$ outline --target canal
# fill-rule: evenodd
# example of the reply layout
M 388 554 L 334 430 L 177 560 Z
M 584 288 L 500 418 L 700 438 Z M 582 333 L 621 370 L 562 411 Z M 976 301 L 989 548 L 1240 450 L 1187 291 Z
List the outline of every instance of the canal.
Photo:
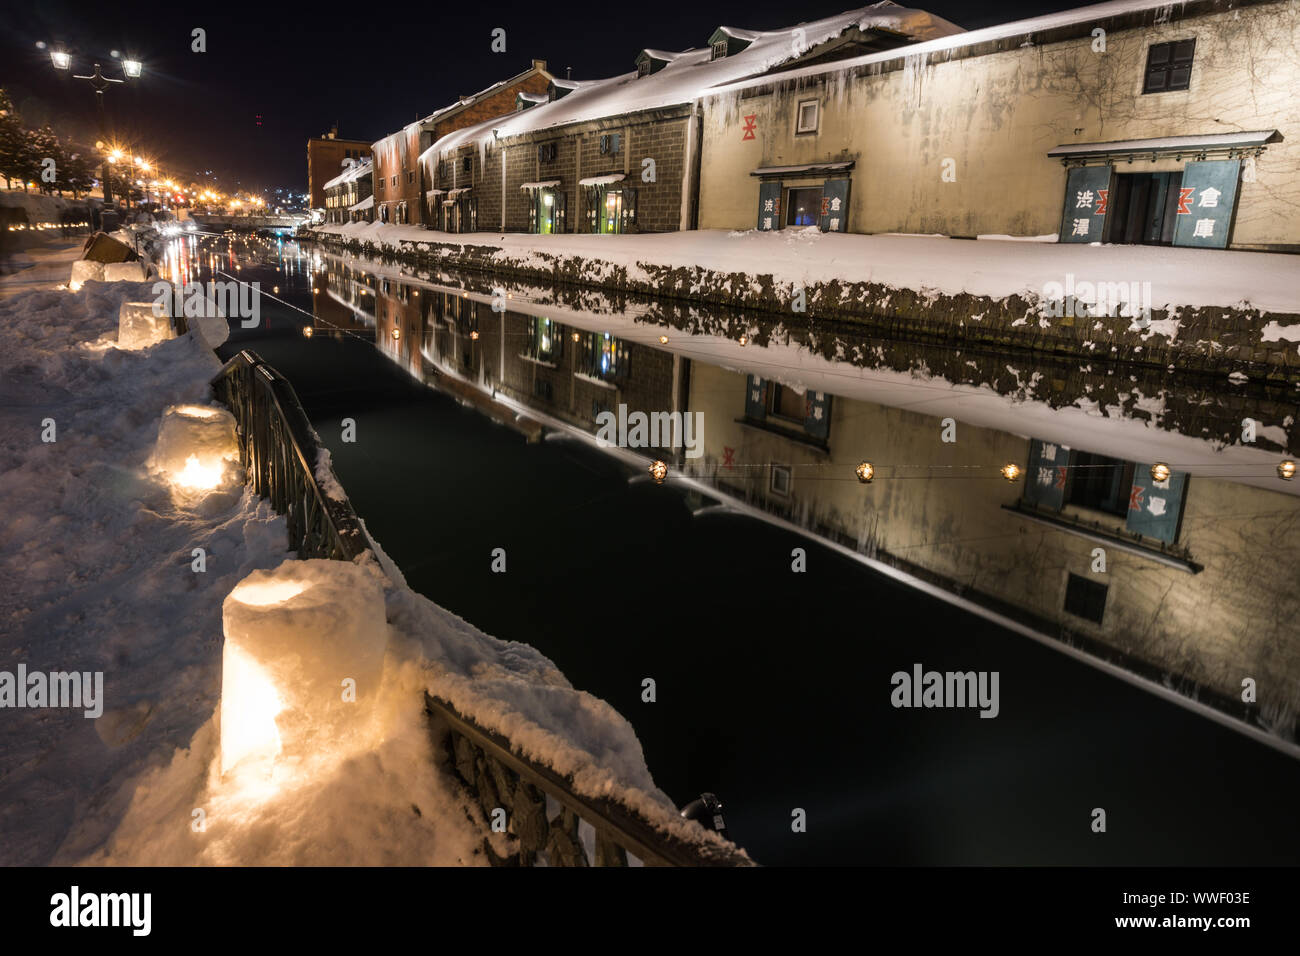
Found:
M 644 480 L 622 460 L 573 435 L 625 395 L 685 396 L 731 366 L 702 328 L 663 327 L 672 347 L 658 347 L 656 326 L 633 344 L 597 331 L 605 317 L 595 312 L 583 324 L 513 318 L 457 291 L 457 276 L 403 276 L 394 264 L 339 256 L 280 237 L 181 237 L 169 247 L 169 277 L 191 281 L 232 278 L 261 284 L 261 318 L 256 329 L 233 328 L 222 357 L 250 347 L 293 382 L 359 515 L 414 589 L 498 638 L 532 644 L 552 659 L 575 686 L 609 702 L 633 724 L 657 784 L 681 806 L 708 790 L 721 796 L 731 836 L 763 864 L 1120 865 L 1283 864 L 1300 859 L 1300 829 L 1294 824 L 1300 765 L 1293 756 L 967 609 L 881 573 L 849 554 L 871 546 L 798 533 L 796 513 L 786 525 L 707 505 L 725 500 L 746 478 L 716 490 Z M 982 719 L 977 707 L 905 708 L 893 706 L 891 677 L 918 664 L 927 670 L 997 673 L 996 719 Z M 824 363 L 800 390 L 798 364 L 785 358 L 781 386 L 802 396 L 827 378 Z M 574 349 L 578 370 L 557 385 L 560 345 Z M 793 468 L 840 493 L 846 488 L 824 470 Z M 492 572 L 493 549 L 506 551 L 507 572 Z M 342 441 L 342 419 L 355 420 L 356 441 Z M 932 466 L 954 468 L 938 444 Z M 1105 810 L 1106 832 L 1095 831 L 1096 809 Z M 654 681 L 654 702 L 643 700 L 646 679 Z M 1196 386 L 1185 407 L 1204 407 Z M 489 401 L 499 390 L 512 415 Z M 964 356 L 959 369 L 988 358 Z M 762 332 L 746 347 L 764 349 Z

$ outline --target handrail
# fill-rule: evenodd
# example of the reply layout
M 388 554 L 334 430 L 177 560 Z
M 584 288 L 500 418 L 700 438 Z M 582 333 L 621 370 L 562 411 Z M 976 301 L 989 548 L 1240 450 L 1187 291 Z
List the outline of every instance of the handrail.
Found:
M 243 350 L 227 362 L 211 382 L 215 394 L 233 413 L 239 428 L 241 461 L 257 494 L 270 500 L 273 509 L 287 517 L 290 547 L 301 558 L 313 557 L 351 560 L 370 551 L 367 537 L 349 501 L 331 498 L 321 490 L 315 467 L 322 446 L 290 383 L 252 351 Z
M 478 798 L 485 817 L 490 817 L 499 801 L 513 823 L 520 842 L 520 861 L 526 865 L 541 851 L 551 847 L 549 866 L 573 864 L 557 858 L 547 833 L 567 830 L 567 849 L 580 857 L 576 865 L 626 865 L 627 853 L 649 866 L 755 866 L 755 862 L 732 844 L 709 838 L 694 843 L 655 825 L 633 808 L 607 797 L 590 797 L 574 792 L 571 781 L 550 768 L 519 754 L 507 738 L 476 723 L 449 702 L 425 692 L 426 714 L 430 719 L 436 743 L 443 747 L 448 770 L 454 771 Z M 553 798 L 566 812 L 541 825 L 519 825 L 520 818 L 526 817 L 531 790 Z M 576 837 L 577 820 L 585 821 L 595 832 L 595 861 L 588 861 Z M 471 759 L 463 759 L 461 749 L 466 742 L 476 751 Z M 485 772 L 478 762 L 497 765 Z M 510 776 L 503 787 L 503 770 Z M 514 794 L 501 792 L 510 787 Z

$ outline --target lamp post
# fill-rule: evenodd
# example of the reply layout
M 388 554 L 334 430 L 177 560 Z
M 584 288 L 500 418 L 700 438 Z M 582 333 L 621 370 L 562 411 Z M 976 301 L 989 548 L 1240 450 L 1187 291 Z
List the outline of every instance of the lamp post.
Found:
M 125 83 L 123 79 L 107 77 L 103 75 L 101 65 L 97 62 L 91 75 L 74 75 L 74 79 L 88 80 L 95 89 L 98 119 L 101 139 L 108 140 L 104 100 L 104 91 L 114 84 Z M 101 181 L 103 185 L 103 197 L 106 204 L 112 200 L 110 160 L 105 156 L 101 169 Z M 72 68 L 72 56 L 67 52 L 57 48 L 50 51 L 52 65 L 57 69 L 68 70 Z M 122 60 L 123 73 L 129 78 L 140 78 L 143 67 L 141 61 L 133 59 Z M 128 205 L 130 188 L 128 184 L 127 193 Z

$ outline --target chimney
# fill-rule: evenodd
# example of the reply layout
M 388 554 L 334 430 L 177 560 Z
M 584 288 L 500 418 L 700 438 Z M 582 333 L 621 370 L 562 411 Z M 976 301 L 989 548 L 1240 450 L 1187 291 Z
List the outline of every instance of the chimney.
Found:
M 544 59 L 532 59 L 533 70 L 546 71 L 547 64 Z
M 568 66 L 566 69 L 566 79 L 571 79 L 572 66 Z

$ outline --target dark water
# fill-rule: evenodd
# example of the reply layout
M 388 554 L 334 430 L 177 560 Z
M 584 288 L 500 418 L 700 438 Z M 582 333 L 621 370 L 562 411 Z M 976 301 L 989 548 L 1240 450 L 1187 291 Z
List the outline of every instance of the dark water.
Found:
M 415 381 L 364 334 L 300 334 L 309 318 L 263 298 L 263 327 L 235 331 L 224 352 L 251 346 L 291 380 L 327 447 L 355 508 L 415 589 L 499 638 L 531 643 L 553 659 L 575 686 L 607 700 L 634 725 L 656 783 L 682 805 L 707 789 L 722 796 L 731 836 L 764 864 L 1294 864 L 1300 857 L 1300 829 L 1294 824 L 1300 765 L 1292 758 L 1065 655 L 887 578 L 809 539 L 753 519 L 691 513 L 698 500 L 672 486 L 629 481 L 627 468 L 597 450 L 567 439 L 528 444 L 520 434 Z M 920 662 L 928 670 L 992 670 L 1000 673 L 1000 715 L 990 721 L 971 709 L 894 709 L 889 703 L 890 675 Z M 244 244 L 220 261 L 303 309 L 312 309 L 311 276 L 293 243 Z M 790 574 L 791 549 L 808 549 L 808 573 Z M 508 573 L 490 573 L 492 549 L 507 549 Z M 359 441 L 342 443 L 338 422 L 354 417 Z M 1091 813 L 1100 806 L 1107 814 L 1106 833 L 1091 832 Z M 655 703 L 640 700 L 644 678 L 657 682 Z M 807 833 L 790 829 L 794 809 L 806 811 Z M 190 240 L 202 266 L 204 240 Z

